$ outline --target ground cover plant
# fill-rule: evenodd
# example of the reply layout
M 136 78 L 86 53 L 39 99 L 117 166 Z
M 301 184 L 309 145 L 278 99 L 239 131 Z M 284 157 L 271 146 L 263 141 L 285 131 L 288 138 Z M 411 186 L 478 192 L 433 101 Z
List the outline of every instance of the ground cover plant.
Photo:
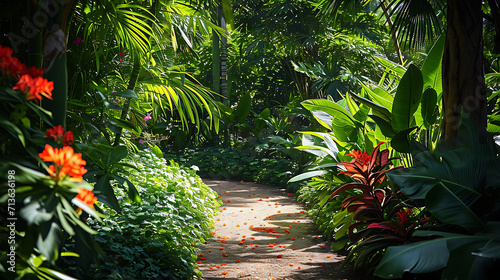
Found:
M 76 278 L 103 279 L 186 279 L 201 276 L 196 267 L 197 247 L 212 236 L 210 232 L 215 215 L 221 202 L 216 193 L 205 185 L 192 169 L 182 168 L 173 162 L 169 163 L 164 159 L 157 156 L 149 150 L 143 150 L 124 160 L 132 168 L 125 177 L 137 186 L 142 202 L 136 202 L 130 199 L 119 184 L 114 184 L 113 188 L 118 198 L 121 211 L 118 212 L 101 204 L 101 211 L 108 216 L 100 223 L 90 217 L 86 222 L 99 233 L 94 239 L 102 251 L 99 265 L 94 264 L 83 270 L 73 270 L 75 262 L 66 259 L 65 266 Z

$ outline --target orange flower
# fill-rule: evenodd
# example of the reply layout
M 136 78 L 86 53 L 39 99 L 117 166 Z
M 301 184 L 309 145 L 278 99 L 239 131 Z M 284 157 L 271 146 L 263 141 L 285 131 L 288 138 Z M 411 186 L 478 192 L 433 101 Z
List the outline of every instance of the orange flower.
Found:
M 31 100 L 35 99 L 42 100 L 42 95 L 49 99 L 53 100 L 52 99 L 53 82 L 49 82 L 49 81 L 41 77 L 37 77 L 33 78 L 28 74 L 23 74 L 19 80 L 13 88 L 13 90 L 18 89 L 24 93 L 27 97 L 27 100 Z
M 46 162 L 52 162 L 55 164 L 49 166 L 49 171 L 52 178 L 56 181 L 68 175 L 80 181 L 82 180 L 82 175 L 88 171 L 83 167 L 86 163 L 86 161 L 82 160 L 80 153 L 74 153 L 73 147 L 67 146 L 60 149 L 58 148 L 54 148 L 47 144 L 43 152 L 39 153 L 39 157 Z
M 80 188 L 78 188 L 79 192 L 79 193 L 76 197 L 76 199 L 78 199 L 82 201 L 86 204 L 93 208 L 94 208 L 94 204 L 97 200 L 92 191 L 86 189 Z

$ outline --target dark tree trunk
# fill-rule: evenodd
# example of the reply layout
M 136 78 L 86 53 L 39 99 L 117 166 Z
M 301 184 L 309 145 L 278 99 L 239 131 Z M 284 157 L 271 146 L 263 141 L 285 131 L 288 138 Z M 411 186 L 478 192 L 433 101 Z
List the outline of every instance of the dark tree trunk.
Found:
M 442 69 L 443 79 L 443 108 L 442 141 L 449 143 L 455 138 L 462 111 L 474 119 L 479 129 L 481 136 L 479 137 L 484 140 L 486 136 L 486 92 L 484 76 L 483 61 L 482 22 L 481 0 L 449 0 L 447 4 L 448 9 L 447 18 L 447 30 Z

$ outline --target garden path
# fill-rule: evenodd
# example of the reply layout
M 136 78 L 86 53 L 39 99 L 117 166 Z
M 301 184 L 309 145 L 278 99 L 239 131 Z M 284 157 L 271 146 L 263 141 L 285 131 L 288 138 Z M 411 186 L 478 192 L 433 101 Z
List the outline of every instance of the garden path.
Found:
M 283 190 L 255 183 L 206 180 L 204 182 L 219 194 L 224 203 L 215 221 L 214 238 L 208 240 L 201 250 L 198 260 L 198 265 L 206 280 L 217 279 L 273 279 L 277 280 L 294 279 L 331 279 L 342 279 L 357 280 L 362 279 L 353 277 L 353 273 L 342 266 L 343 257 L 330 251 L 329 247 L 317 232 L 314 222 L 309 218 L 301 205 L 297 204 L 296 200 Z

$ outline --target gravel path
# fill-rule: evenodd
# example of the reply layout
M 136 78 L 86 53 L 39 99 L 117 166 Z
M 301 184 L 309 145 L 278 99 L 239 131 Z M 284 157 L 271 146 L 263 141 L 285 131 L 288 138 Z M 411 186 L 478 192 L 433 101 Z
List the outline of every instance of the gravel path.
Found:
M 353 273 L 342 266 L 343 257 L 330 251 L 329 247 L 318 233 L 314 224 L 294 198 L 283 190 L 264 185 L 254 183 L 205 180 L 206 184 L 216 191 L 224 202 L 215 221 L 214 238 L 210 239 L 201 250 L 198 265 L 203 274 L 205 279 L 276 279 L 338 279 L 359 280 L 360 278 L 352 277 Z

